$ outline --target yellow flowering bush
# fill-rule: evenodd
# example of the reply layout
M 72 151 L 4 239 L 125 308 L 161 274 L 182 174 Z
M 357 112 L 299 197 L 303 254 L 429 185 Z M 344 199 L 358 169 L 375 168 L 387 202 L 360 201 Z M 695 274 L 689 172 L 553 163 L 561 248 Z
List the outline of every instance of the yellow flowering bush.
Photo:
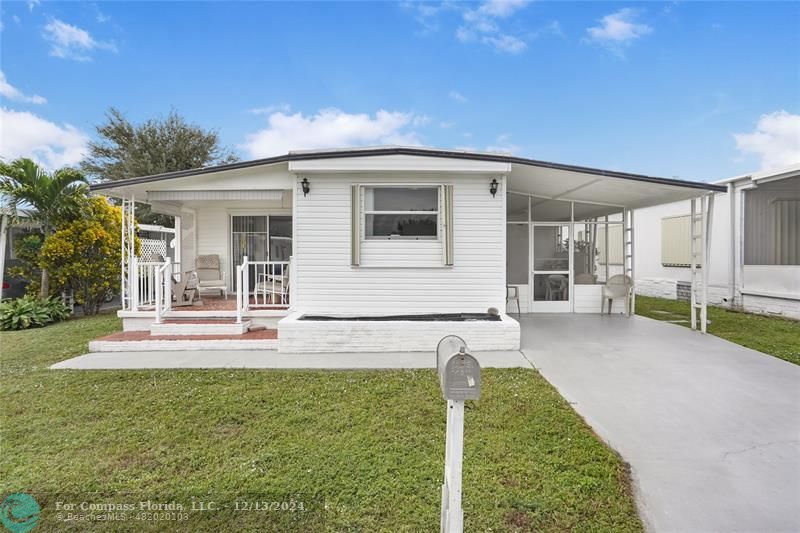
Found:
M 115 293 L 119 290 L 121 271 L 121 208 L 110 205 L 103 197 L 87 198 L 82 208 L 83 216 L 59 226 L 53 234 L 47 237 L 41 250 L 40 265 L 50 270 L 52 279 L 59 286 L 73 288 L 76 302 L 83 306 L 84 314 L 96 314 L 108 292 Z

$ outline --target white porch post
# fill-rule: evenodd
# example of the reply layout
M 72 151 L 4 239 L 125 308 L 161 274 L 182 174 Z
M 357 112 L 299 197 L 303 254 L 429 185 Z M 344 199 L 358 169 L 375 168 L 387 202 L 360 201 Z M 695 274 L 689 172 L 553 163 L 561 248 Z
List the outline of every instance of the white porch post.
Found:
M 707 317 L 708 285 L 711 257 L 711 234 L 713 214 L 714 193 L 708 193 L 701 197 L 691 200 L 690 232 L 691 274 L 691 326 L 694 330 L 698 329 L 698 321 L 700 332 L 705 333 L 707 329 Z
M 135 249 L 135 206 L 133 196 L 129 199 L 122 197 L 121 235 L 121 294 L 122 306 L 124 310 L 135 310 L 137 305 L 137 271 Z
M 173 240 L 174 238 L 174 263 L 180 266 L 181 262 L 181 247 L 182 243 L 181 230 L 181 216 L 174 216 L 174 231 L 175 229 Z
M 698 246 L 696 241 L 701 239 L 701 235 L 697 234 L 697 199 L 693 198 L 690 204 L 690 275 L 691 279 L 690 296 L 690 319 L 691 327 L 694 331 L 697 325 L 697 304 L 696 300 L 697 280 L 697 266 Z
M 711 236 L 713 215 L 714 197 L 714 193 L 708 193 L 705 197 L 703 239 L 703 262 L 702 266 L 703 288 L 701 316 L 701 329 L 702 333 L 706 333 L 707 325 L 708 286 L 710 274 L 711 250 Z

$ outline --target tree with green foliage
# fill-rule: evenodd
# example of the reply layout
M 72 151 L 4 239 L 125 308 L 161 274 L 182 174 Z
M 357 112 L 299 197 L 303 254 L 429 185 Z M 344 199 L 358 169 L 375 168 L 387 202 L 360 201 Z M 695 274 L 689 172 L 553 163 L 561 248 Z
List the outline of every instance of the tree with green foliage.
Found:
M 76 302 L 82 305 L 84 314 L 89 315 L 96 314 L 108 293 L 118 291 L 121 277 L 121 208 L 110 205 L 104 197 L 92 197 L 84 200 L 82 208 L 83 216 L 61 225 L 55 232 L 46 239 L 40 254 L 42 266 L 51 270 L 54 281 L 63 286 L 72 288 Z
M 0 196 L 5 207 L 10 210 L 15 218 L 22 212 L 29 220 L 39 223 L 45 239 L 54 232 L 55 227 L 60 223 L 70 219 L 79 213 L 82 201 L 88 193 L 87 180 L 80 171 L 70 168 L 63 168 L 50 173 L 28 158 L 19 158 L 10 163 L 0 162 Z M 49 270 L 43 266 L 41 274 L 40 299 L 48 298 L 50 291 Z
M 218 133 L 190 123 L 173 109 L 166 118 L 150 119 L 138 124 L 133 124 L 117 109 L 112 107 L 106 112 L 106 121 L 96 127 L 98 140 L 90 142 L 88 155 L 81 164 L 81 168 L 89 175 L 103 181 L 114 181 L 122 179 L 191 169 L 237 161 L 235 154 L 221 145 Z M 151 214 L 148 205 L 137 205 L 137 219 L 142 222 L 171 225 L 171 217 Z
M 44 238 L 40 231 L 29 231 L 22 235 L 17 237 L 12 244 L 17 262 L 17 266 L 9 267 L 8 271 L 11 276 L 21 278 L 27 282 L 26 293 L 30 295 L 34 295 L 39 293 L 41 285 L 37 278 L 41 278 L 41 269 L 39 263 L 40 253 Z

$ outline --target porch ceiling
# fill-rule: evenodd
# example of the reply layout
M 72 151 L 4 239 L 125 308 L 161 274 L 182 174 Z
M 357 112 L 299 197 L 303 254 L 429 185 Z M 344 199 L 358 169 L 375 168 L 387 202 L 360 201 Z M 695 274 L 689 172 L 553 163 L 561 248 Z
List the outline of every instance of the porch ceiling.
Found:
M 640 208 L 694 198 L 708 192 L 694 184 L 684 186 L 677 184 L 621 178 L 614 176 L 605 176 L 568 170 L 537 167 L 518 164 L 514 164 L 508 179 L 508 192 L 515 192 L 552 199 L 567 200 L 631 208 Z

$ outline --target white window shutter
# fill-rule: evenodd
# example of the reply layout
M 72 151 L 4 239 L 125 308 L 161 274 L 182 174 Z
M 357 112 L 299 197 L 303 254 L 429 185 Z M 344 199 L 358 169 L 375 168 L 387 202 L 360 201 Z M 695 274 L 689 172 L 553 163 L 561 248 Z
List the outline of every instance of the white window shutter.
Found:
M 360 233 L 361 221 L 361 210 L 360 185 L 351 185 L 351 226 L 350 230 L 351 236 L 351 265 L 356 266 L 360 265 L 360 247 L 361 237 Z
M 445 266 L 451 266 L 454 264 L 453 243 L 453 185 L 442 185 L 443 194 L 442 211 L 442 226 L 443 230 L 442 237 L 443 261 Z

